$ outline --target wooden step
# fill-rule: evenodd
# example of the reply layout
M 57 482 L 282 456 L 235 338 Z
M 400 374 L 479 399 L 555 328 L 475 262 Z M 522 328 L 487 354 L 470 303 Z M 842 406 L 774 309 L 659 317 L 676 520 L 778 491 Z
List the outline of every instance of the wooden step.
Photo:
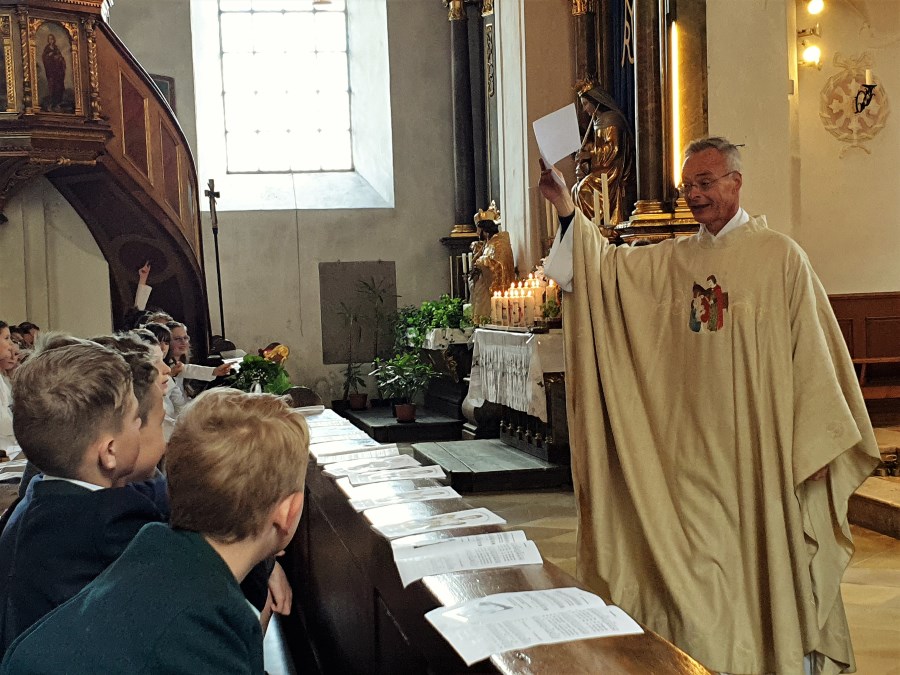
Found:
M 368 410 L 360 411 L 347 410 L 341 414 L 347 419 L 374 439 L 382 443 L 412 443 L 420 441 L 447 440 L 456 440 L 461 438 L 463 421 L 434 412 L 422 407 L 417 408 L 416 422 L 406 423 L 399 423 L 393 415 L 390 407 L 377 407 Z
M 451 486 L 460 492 L 513 491 L 567 486 L 571 484 L 571 475 L 569 467 L 544 461 L 507 445 L 496 438 L 464 441 L 417 443 L 413 445 L 414 457 L 424 464 L 439 464 L 449 476 Z
M 900 539 L 900 477 L 872 477 L 867 479 L 859 489 L 850 498 L 848 508 L 848 519 L 852 523 L 894 538 Z

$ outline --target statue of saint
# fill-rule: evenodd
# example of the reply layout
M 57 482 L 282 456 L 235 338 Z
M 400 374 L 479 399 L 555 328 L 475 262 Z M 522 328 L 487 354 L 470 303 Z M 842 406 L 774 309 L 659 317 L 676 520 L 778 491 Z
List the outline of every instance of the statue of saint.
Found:
M 633 205 L 628 197 L 629 187 L 634 173 L 635 143 L 630 127 L 621 110 L 609 94 L 599 87 L 590 83 L 579 89 L 579 98 L 583 108 L 591 117 L 591 128 L 586 135 L 576 159 L 577 174 L 582 174 L 572 189 L 574 200 L 583 213 L 593 219 L 594 215 L 594 191 L 599 194 L 598 203 L 602 205 L 602 174 L 606 174 L 608 178 L 610 223 L 604 223 L 609 227 L 628 220 Z M 589 162 L 589 170 L 584 166 Z
M 478 241 L 472 243 L 473 263 L 469 275 L 470 297 L 474 317 L 489 317 L 491 313 L 491 299 L 493 292 L 507 290 L 515 278 L 515 268 L 509 233 L 500 230 L 500 214 L 493 200 L 487 211 L 480 209 L 474 218 L 479 237 Z

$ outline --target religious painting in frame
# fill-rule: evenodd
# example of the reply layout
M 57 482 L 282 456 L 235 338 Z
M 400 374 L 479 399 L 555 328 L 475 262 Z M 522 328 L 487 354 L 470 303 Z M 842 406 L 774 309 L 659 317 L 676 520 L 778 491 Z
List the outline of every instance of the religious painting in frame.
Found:
M 0 19 L 0 40 L 2 40 L 2 48 L 0 48 L 0 58 L 2 62 L 0 66 L 0 112 L 17 112 L 15 67 L 12 47 L 11 20 L 10 15 L 2 15 Z
M 150 77 L 162 95 L 167 101 L 173 112 L 177 113 L 175 91 L 175 81 L 173 77 L 154 74 L 150 74 Z
M 34 105 L 41 113 L 82 115 L 82 86 L 81 69 L 79 61 L 80 36 L 77 23 L 39 18 L 32 18 L 29 22 L 32 79 L 35 87 Z

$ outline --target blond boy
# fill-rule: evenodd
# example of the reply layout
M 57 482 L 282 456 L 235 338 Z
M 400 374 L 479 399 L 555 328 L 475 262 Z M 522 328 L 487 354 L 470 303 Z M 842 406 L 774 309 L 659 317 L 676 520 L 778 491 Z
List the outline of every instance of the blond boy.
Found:
M 5 649 L 18 635 L 51 610 L 71 598 L 115 559 L 145 523 L 163 518 L 151 500 L 133 490 L 122 488 L 137 465 L 141 421 L 129 366 L 121 356 L 95 343 L 82 342 L 37 353 L 18 369 L 13 388 L 14 431 L 27 457 L 45 474 L 29 498 L 17 507 L 0 537 L 0 649 Z
M 284 548 L 293 536 L 301 515 L 308 450 L 308 434 L 304 418 L 278 397 L 264 394 L 248 394 L 228 389 L 216 389 L 203 393 L 181 416 L 168 446 L 167 461 L 171 506 L 171 526 L 148 524 L 116 562 L 79 594 L 25 633 L 9 650 L 0 673 L 85 673 L 108 672 L 263 673 L 262 634 L 259 622 L 240 591 L 239 583 L 254 565 Z

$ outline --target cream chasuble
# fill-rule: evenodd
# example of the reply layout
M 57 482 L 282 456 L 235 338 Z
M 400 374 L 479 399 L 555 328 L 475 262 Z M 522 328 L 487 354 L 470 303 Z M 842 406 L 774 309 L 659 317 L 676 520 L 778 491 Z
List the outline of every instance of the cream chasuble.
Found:
M 582 580 L 710 668 L 731 673 L 803 673 L 803 655 L 814 652 L 821 673 L 835 673 L 855 668 L 839 582 L 854 550 L 847 522 L 847 499 L 877 465 L 879 453 L 848 353 L 828 300 L 803 251 L 787 237 L 768 229 L 763 216 L 718 237 L 706 233 L 643 247 L 613 247 L 579 211 L 571 225 L 574 279 L 564 304 L 567 391 L 573 474 L 579 519 L 577 570 Z M 829 477 L 816 483 L 805 479 L 827 464 Z M 545 268 L 552 276 L 552 255 Z

